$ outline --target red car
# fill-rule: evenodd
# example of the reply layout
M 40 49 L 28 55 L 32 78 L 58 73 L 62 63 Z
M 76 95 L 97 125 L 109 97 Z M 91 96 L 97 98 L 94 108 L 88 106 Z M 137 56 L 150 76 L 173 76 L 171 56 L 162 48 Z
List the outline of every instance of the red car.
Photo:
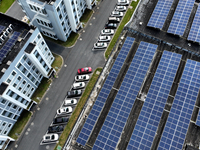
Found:
M 78 74 L 82 74 L 91 73 L 92 72 L 92 68 L 90 67 L 86 67 L 78 69 Z

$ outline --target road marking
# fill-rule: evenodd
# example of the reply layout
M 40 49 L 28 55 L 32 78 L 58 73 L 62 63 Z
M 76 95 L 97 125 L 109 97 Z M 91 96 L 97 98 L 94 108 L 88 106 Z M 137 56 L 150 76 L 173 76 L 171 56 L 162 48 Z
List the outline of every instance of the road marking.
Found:
M 16 144 L 15 147 L 16 148 L 19 146 Z
M 33 127 L 34 123 L 34 122 L 32 122 L 31 124 Z
M 46 98 L 47 102 L 49 99 L 47 96 Z
M 28 135 L 30 133 L 26 132 L 25 135 Z
M 66 63 L 64 66 L 65 67 L 67 67 Z
M 92 25 L 92 23 L 88 24 L 91 25 Z
M 85 32 L 85 30 L 82 31 Z
M 92 18 L 95 19 L 95 17 Z
M 80 38 L 80 41 L 82 41 L 82 38 Z
M 26 129 L 29 131 L 30 131 L 30 128 Z
M 40 109 L 38 106 L 37 110 L 39 111 Z
M 99 7 L 96 8 L 99 9 Z

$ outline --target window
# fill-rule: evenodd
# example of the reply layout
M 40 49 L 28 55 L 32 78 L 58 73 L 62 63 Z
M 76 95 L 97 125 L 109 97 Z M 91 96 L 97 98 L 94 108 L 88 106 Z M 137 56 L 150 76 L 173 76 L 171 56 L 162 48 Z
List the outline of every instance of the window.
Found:
M 36 70 L 36 74 L 39 74 L 39 72 L 40 71 Z
M 40 39 L 42 37 L 38 34 L 37 38 Z
M 64 5 L 64 2 L 62 0 L 61 5 Z
M 8 131 L 4 131 L 4 134 L 8 133 L 6 132 Z
M 62 19 L 62 15 L 60 13 L 59 18 Z
M 26 60 L 27 58 L 28 57 L 24 55 L 23 58 L 23 60 Z
M 57 6 L 57 12 L 61 11 L 60 10 L 59 6 L 58 8 Z
M 35 66 L 34 67 L 33 65 L 32 70 L 35 70 Z
M 20 81 L 21 79 L 21 77 L 19 75 L 17 79 Z
M 17 67 L 18 68 L 20 68 L 22 66 L 20 62 Z
M 14 104 L 13 109 L 16 109 L 17 107 L 17 105 L 15 105 Z
M 40 21 L 41 20 L 37 19 L 37 22 L 40 23 Z
M 4 126 L 6 125 L 6 122 L 5 122 L 1 125 Z
M 33 10 L 32 4 L 31 6 L 29 3 L 30 8 Z
M 41 44 L 44 45 L 44 41 L 43 40 Z
M 12 72 L 12 75 L 15 76 L 16 74 L 16 72 Z
M 72 0 L 71 4 L 74 5 L 74 4 L 73 0 Z
M 2 98 L 1 103 L 5 104 L 7 102 L 5 101 L 7 100 L 3 99 Z
M 29 78 L 31 76 L 30 72 L 27 77 Z
M 64 13 L 66 13 L 66 9 L 64 7 L 63 11 L 64 9 Z
M 3 111 L 2 115 L 5 116 L 5 115 L 7 112 L 8 111 Z
M 27 70 L 24 68 L 23 67 L 22 73 L 24 73 L 25 74 Z
M 21 83 L 26 84 L 26 81 L 25 80 Z
M 0 145 L 3 145 L 4 141 L 0 141 Z
M 12 90 L 9 96 L 11 97 L 15 94 Z
M 13 103 L 8 103 L 9 108 L 12 104 Z
M 9 124 L 8 127 L 11 127 L 12 124 Z
M 31 65 L 31 61 L 30 60 L 27 62 L 29 66 Z
M 21 97 L 18 94 L 15 99 L 18 100 Z M 21 87 L 20 87 L 21 88 Z M 21 89 L 20 90 L 21 90 Z
M 21 103 L 23 103 L 25 99 L 23 98 L 22 97 Z
M 44 14 L 48 14 L 47 13 L 45 9 L 42 9 L 42 13 Z
M 48 26 L 46 22 L 44 22 L 45 26 Z
M 64 20 L 62 23 L 62 27 L 64 24 Z
M 37 53 L 36 56 L 37 59 L 39 57 L 39 53 Z
M 10 119 L 12 117 L 12 113 L 9 113 L 8 116 Z
M 13 87 L 16 87 L 18 85 L 15 83 L 14 82 Z
M 45 47 L 45 51 L 48 51 L 48 49 L 49 48 Z
M 21 111 L 21 108 L 19 108 L 18 111 Z
M 27 87 L 28 88 L 31 86 L 28 84 Z
M 73 12 L 75 12 L 75 8 L 74 7 Z
M 22 88 L 20 87 L 18 89 L 20 92 Z
M 26 94 L 26 91 L 24 91 L 23 94 Z
M 30 90 L 33 91 L 35 89 L 33 88 Z
M 6 82 L 9 83 L 12 81 L 9 79 L 8 78 Z

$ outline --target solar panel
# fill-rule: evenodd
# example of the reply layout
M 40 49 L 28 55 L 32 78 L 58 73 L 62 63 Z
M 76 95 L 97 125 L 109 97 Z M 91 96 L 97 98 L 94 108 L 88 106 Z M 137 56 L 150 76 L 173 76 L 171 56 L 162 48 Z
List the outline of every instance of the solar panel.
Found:
M 0 25 L 0 34 L 5 28 L 5 26 Z
M 188 20 L 190 16 L 190 14 L 192 10 L 195 0 L 180 0 L 177 7 L 174 15 L 171 22 L 167 32 L 170 33 L 178 35 L 183 36 Z
M 200 86 L 200 63 L 192 60 L 187 60 L 187 62 L 180 81 L 171 109 L 164 129 L 159 145 L 158 150 L 170 150 L 168 149 L 178 150 L 182 149 L 190 121 L 193 110 L 197 97 Z
M 128 37 L 127 37 L 123 45 L 121 50 L 118 55 L 117 59 L 116 59 L 114 64 L 103 86 L 99 94 L 91 111 L 80 133 L 78 139 L 77 137 L 77 142 L 81 144 L 81 145 L 85 145 L 87 141 L 97 120 L 103 107 L 106 100 L 115 81 L 125 60 L 132 45 L 134 41 L 134 38 Z
M 159 0 L 156 6 L 150 19 L 147 25 L 148 26 L 149 26 L 157 28 L 162 29 L 163 26 L 168 14 L 172 4 L 174 0 Z
M 200 126 L 200 111 L 199 111 L 196 122 L 196 125 Z
M 195 41 L 200 43 L 200 8 L 199 6 L 195 15 L 194 22 L 193 20 L 192 26 L 190 30 L 189 37 L 188 35 L 188 40 Z
M 128 117 L 133 105 L 144 79 L 151 62 L 156 50 L 157 46 L 157 45 L 152 44 L 144 42 L 141 42 L 137 51 L 128 70 L 120 88 L 112 105 L 107 116 L 105 121 L 97 138 L 93 147 L 93 150 L 103 150 L 101 149 L 110 150 L 114 150 L 117 144 Z
M 16 32 L 16 30 L 11 37 L 9 40 L 8 38 L 8 40 L 1 49 L 0 52 L 0 62 L 3 62 L 1 61 L 5 58 L 4 57 L 12 47 L 15 43 L 17 39 L 21 33 L 20 32 Z
M 170 91 L 172 85 L 181 59 L 181 55 L 179 54 L 174 53 L 166 51 L 164 51 L 152 82 L 146 99 L 143 106 L 138 119 L 130 140 L 127 149 L 142 149 L 140 150 L 150 149 L 154 139 L 163 111 Z

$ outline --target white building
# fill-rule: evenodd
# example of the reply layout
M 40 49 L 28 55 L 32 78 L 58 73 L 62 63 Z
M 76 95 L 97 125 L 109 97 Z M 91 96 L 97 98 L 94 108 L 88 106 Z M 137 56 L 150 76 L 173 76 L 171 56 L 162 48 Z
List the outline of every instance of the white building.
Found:
M 25 23 L 0 13 L 0 149 L 5 149 L 10 141 L 14 141 L 8 135 L 13 126 L 16 122 L 24 109 L 28 109 L 33 102 L 31 99 L 31 97 L 43 78 L 44 77 L 48 78 L 55 70 L 50 66 L 54 60 L 54 58 L 51 52 L 45 42 L 38 29 Z
M 95 6 L 96 0 L 17 0 L 22 9 L 33 25 L 37 27 L 44 35 L 52 38 L 56 40 L 58 39 L 62 41 L 66 41 L 72 31 L 77 32 L 82 26 L 80 19 L 82 16 L 86 8 L 91 9 L 94 4 Z

